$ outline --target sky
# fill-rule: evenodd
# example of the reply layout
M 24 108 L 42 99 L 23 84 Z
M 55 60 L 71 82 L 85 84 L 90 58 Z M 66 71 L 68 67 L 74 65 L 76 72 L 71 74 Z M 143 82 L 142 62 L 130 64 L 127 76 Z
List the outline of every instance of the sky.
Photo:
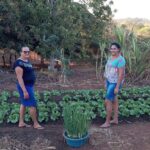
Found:
M 115 8 L 119 11 L 115 14 L 115 17 L 113 17 L 117 19 L 124 18 L 143 18 L 150 19 L 150 0 L 112 0 L 114 1 L 114 5 L 113 8 Z
M 115 9 L 117 9 L 117 13 L 115 13 L 115 17 L 113 18 L 117 19 L 130 18 L 142 18 L 149 19 L 150 21 L 150 0 L 113 0 L 114 4 L 112 8 Z M 78 0 L 73 0 L 76 1 L 80 1 Z

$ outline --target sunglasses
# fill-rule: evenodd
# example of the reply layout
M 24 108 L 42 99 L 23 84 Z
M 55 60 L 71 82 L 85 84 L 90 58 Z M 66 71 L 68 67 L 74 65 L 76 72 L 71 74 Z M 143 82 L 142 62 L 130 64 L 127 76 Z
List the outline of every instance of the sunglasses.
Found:
M 31 52 L 29 51 L 21 51 L 25 54 L 29 54 Z

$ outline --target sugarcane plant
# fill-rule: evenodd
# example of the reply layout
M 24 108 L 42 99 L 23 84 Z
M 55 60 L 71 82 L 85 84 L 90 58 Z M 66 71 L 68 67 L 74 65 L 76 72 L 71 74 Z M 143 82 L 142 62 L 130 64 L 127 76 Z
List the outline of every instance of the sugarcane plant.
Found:
M 140 79 L 144 74 L 147 68 L 149 67 L 146 62 L 148 61 L 149 57 L 149 50 L 143 50 L 142 48 L 140 49 L 138 45 L 138 41 L 136 35 L 131 31 L 129 31 L 121 27 L 118 27 L 114 28 L 114 34 L 116 38 L 116 40 L 120 43 L 122 47 L 122 51 L 123 55 L 125 58 L 127 63 L 126 68 L 127 72 L 133 80 L 134 79 Z
M 60 58 L 61 56 L 62 67 L 62 71 L 60 79 L 61 79 L 60 82 L 65 85 L 68 84 L 69 84 L 69 82 L 67 78 L 67 73 L 69 70 L 69 64 L 70 58 L 65 57 L 64 53 L 64 49 L 62 47 L 61 52 L 60 56 L 61 54 Z

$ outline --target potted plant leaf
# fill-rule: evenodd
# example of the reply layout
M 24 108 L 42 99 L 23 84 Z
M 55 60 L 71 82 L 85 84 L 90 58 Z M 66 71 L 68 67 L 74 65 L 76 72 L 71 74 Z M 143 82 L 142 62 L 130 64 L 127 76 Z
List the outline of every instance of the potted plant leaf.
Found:
M 88 105 L 88 104 L 84 102 L 79 101 L 77 102 L 73 102 L 65 103 L 63 106 L 63 110 L 64 128 L 64 133 L 63 135 L 65 139 L 67 144 L 72 147 L 80 147 L 85 144 L 89 137 L 89 135 L 88 131 L 90 126 L 91 118 L 91 114 L 92 109 L 88 109 L 91 107 L 86 105 Z

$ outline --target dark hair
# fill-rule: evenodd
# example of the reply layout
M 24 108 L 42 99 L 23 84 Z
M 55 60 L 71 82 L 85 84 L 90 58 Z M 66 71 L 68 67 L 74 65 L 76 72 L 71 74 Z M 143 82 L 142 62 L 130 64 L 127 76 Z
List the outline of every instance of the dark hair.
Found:
M 20 49 L 20 52 L 22 52 L 22 49 L 25 48 L 29 48 L 29 47 L 25 45 L 26 46 L 22 46 Z
M 110 46 L 115 45 L 120 51 L 121 47 L 120 44 L 116 43 L 118 42 L 114 42 L 110 44 L 112 45 Z

